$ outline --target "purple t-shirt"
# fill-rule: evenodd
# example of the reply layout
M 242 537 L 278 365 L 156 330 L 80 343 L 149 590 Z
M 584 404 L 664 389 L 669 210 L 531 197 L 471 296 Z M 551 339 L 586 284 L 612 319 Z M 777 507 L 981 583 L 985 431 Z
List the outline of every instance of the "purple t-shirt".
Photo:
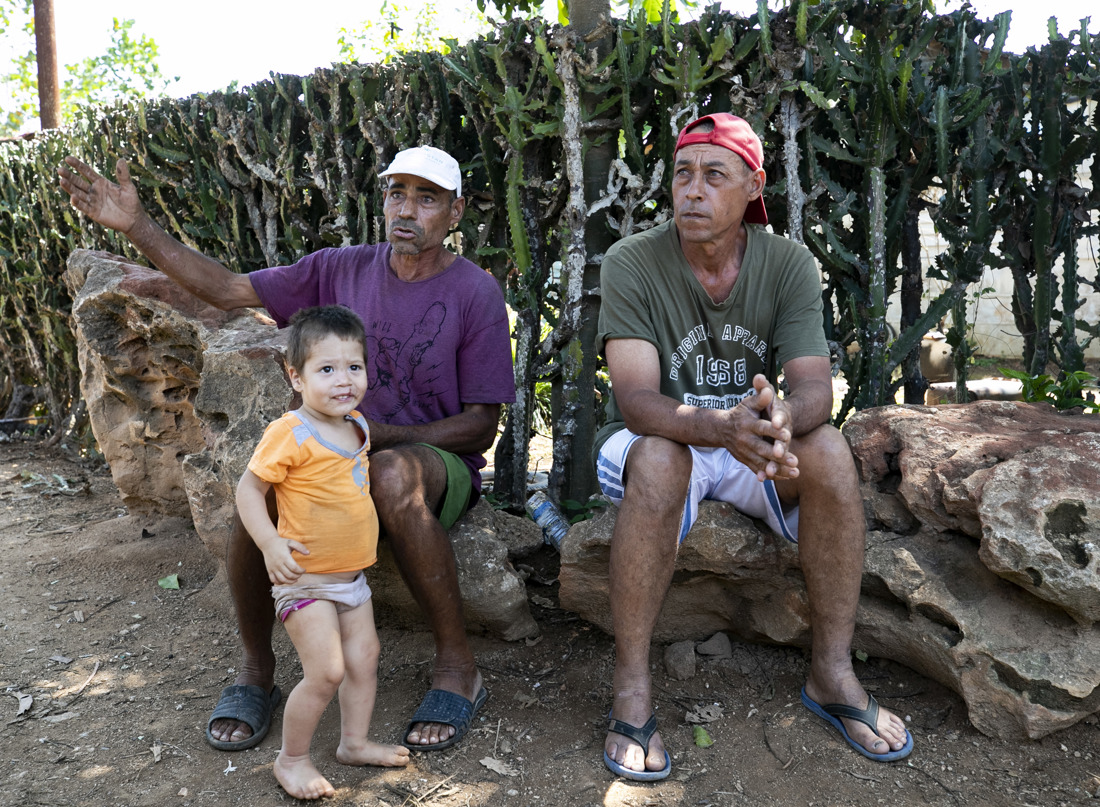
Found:
M 367 334 L 369 387 L 358 409 L 370 420 L 395 425 L 421 425 L 461 413 L 464 404 L 501 404 L 515 401 L 508 318 L 501 289 L 491 275 L 460 256 L 443 273 L 421 281 L 404 282 L 389 267 L 390 245 L 384 244 L 321 249 L 290 266 L 257 270 L 248 274 L 256 293 L 281 329 L 298 309 L 342 303 L 362 318 Z M 486 465 L 483 455 L 461 455 L 470 470 L 475 488 L 480 490 L 480 469 Z

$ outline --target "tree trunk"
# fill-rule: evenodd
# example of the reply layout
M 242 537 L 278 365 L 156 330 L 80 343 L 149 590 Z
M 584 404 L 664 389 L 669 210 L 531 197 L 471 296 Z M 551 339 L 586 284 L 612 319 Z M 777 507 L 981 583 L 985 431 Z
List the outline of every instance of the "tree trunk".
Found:
M 923 273 L 921 261 L 921 240 L 919 219 L 921 208 L 918 203 L 913 203 L 907 208 L 904 223 L 902 257 L 903 273 L 901 283 L 901 311 L 899 333 L 903 333 L 916 324 L 921 315 L 921 296 L 923 288 Z M 904 399 L 905 404 L 924 404 L 928 383 L 920 369 L 919 345 L 903 359 Z
M 60 104 L 55 34 L 53 0 L 34 0 L 34 22 L 36 46 L 37 74 L 41 129 L 59 128 L 61 122 Z
M 555 388 L 556 408 L 563 416 L 554 434 L 562 433 L 570 445 L 555 446 L 555 461 L 550 480 L 550 494 L 559 500 L 586 501 L 596 490 L 595 472 L 590 456 L 597 425 L 595 386 L 597 359 L 594 345 L 599 303 L 586 292 L 599 286 L 599 268 L 591 256 L 602 255 L 615 239 L 605 223 L 605 214 L 601 212 L 584 220 L 584 247 L 587 255 L 581 284 L 582 290 L 574 322 L 576 330 L 570 343 L 561 353 L 562 378 Z M 606 186 L 613 156 L 614 140 L 599 146 L 588 146 L 583 155 L 584 209 L 600 198 Z M 570 27 L 583 39 L 610 19 L 610 0 L 569 0 Z M 601 60 L 610 48 L 610 42 L 605 36 L 586 43 L 590 49 L 596 49 Z M 599 100 L 583 95 L 580 103 L 590 113 Z

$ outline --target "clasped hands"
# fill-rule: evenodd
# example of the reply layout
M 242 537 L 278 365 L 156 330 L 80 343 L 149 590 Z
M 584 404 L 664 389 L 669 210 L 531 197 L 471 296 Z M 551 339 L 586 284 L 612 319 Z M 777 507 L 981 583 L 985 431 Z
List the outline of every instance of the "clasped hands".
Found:
M 729 412 L 733 433 L 732 444 L 726 445 L 734 457 L 754 471 L 759 481 L 793 479 L 799 475 L 797 457 L 789 451 L 792 437 L 790 409 L 786 401 L 778 397 L 774 388 L 763 375 L 757 374 L 753 380 L 754 394 L 748 396 Z

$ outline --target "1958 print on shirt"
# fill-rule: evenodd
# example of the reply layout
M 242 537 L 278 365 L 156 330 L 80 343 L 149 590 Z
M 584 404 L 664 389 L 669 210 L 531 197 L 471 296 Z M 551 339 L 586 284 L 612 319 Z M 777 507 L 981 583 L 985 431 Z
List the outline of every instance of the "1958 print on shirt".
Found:
M 701 394 L 684 392 L 683 402 L 691 406 L 714 409 L 731 409 L 753 392 L 718 394 L 702 394 L 702 389 L 734 386 L 743 390 L 750 380 L 746 358 L 740 358 L 732 360 L 705 355 L 707 346 L 713 337 L 710 326 L 705 323 L 694 326 L 679 343 L 670 357 L 669 379 L 673 381 L 680 381 L 681 373 L 695 372 L 691 381 Z M 737 342 L 763 362 L 767 350 L 767 342 L 740 325 L 725 324 L 722 330 L 721 340 L 725 342 Z

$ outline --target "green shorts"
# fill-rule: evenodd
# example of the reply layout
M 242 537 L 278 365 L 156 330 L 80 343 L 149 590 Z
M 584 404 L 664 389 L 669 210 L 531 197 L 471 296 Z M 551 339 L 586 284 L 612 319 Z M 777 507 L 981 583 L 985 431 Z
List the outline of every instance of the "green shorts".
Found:
M 445 464 L 447 476 L 447 486 L 439 509 L 438 518 L 443 527 L 448 530 L 468 511 L 473 498 L 473 488 L 470 471 L 459 456 L 425 443 L 420 444 L 436 452 Z

